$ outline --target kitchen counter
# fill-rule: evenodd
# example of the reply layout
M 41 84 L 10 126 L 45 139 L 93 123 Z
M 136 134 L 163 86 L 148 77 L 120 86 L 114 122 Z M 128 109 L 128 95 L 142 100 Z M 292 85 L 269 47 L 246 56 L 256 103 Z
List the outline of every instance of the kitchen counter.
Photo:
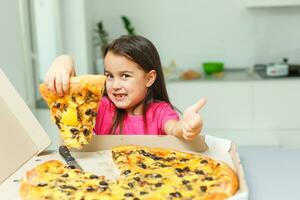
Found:
M 299 173 L 300 165 L 300 149 L 292 149 L 277 147 L 267 147 L 245 146 L 240 146 L 238 150 L 242 164 L 244 169 L 249 191 L 249 200 L 281 200 L 285 199 L 294 200 L 300 200 L 300 192 L 298 191 L 300 187 L 300 171 Z
M 185 80 L 181 79 L 177 76 L 171 77 L 166 77 L 166 81 L 169 82 L 189 82 L 210 81 L 251 81 L 272 80 L 300 80 L 300 77 L 268 77 L 262 76 L 262 73 L 255 72 L 253 68 L 241 68 L 239 69 L 226 69 L 223 71 L 224 75 L 220 77 L 215 76 L 211 75 L 207 75 L 203 72 L 201 72 L 201 78 L 194 80 Z

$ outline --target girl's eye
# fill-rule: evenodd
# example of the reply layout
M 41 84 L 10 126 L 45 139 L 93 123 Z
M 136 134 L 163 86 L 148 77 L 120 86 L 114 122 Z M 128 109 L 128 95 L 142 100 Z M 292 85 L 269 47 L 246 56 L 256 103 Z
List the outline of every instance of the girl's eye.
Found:
M 109 79 L 112 79 L 114 77 L 110 74 L 106 74 L 105 76 Z
M 122 74 L 122 78 L 129 78 L 131 76 L 127 74 Z

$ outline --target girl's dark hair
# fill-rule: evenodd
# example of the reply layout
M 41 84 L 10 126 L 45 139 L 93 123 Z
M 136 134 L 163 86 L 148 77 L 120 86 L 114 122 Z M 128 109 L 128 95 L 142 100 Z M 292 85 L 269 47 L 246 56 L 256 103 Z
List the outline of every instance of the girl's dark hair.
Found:
M 149 89 L 145 98 L 143 102 L 143 112 L 144 126 L 144 130 L 147 130 L 146 116 L 146 112 L 148 107 L 151 102 L 156 101 L 164 101 L 170 103 L 166 88 L 165 82 L 160 59 L 158 52 L 154 45 L 149 40 L 144 37 L 136 35 L 126 35 L 122 36 L 115 40 L 107 46 L 104 52 L 104 58 L 109 51 L 110 51 L 116 54 L 125 56 L 126 57 L 139 65 L 145 73 L 147 73 L 152 70 L 155 70 L 157 75 L 155 81 Z M 115 112 L 113 123 L 110 130 L 113 135 L 118 127 L 120 127 L 120 132 L 122 132 L 123 126 L 123 122 L 126 112 L 125 110 L 120 109 L 116 108 L 116 114 Z

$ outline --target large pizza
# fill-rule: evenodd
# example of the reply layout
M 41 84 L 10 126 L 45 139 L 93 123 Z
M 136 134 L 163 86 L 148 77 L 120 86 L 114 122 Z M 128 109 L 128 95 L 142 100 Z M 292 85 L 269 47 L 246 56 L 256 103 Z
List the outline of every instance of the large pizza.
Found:
M 239 187 L 237 175 L 227 164 L 202 155 L 177 151 L 168 149 L 143 147 L 145 146 L 128 145 L 126 146 L 119 146 L 112 149 L 112 153 L 113 159 L 120 172 L 120 177 L 114 180 L 109 180 L 104 177 L 75 169 L 64 165 L 59 161 L 52 160 L 44 163 L 29 171 L 22 181 L 20 189 L 20 194 L 23 200 L 52 199 L 77 200 L 108 199 L 126 199 L 130 200 L 149 199 L 163 199 L 170 200 L 174 199 L 191 200 L 218 200 L 225 199 L 235 194 Z

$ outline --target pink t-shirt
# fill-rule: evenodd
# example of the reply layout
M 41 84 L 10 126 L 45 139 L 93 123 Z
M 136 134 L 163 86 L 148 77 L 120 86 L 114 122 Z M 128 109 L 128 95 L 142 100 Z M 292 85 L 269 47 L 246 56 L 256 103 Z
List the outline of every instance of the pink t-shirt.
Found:
M 147 125 L 147 133 L 145 133 L 144 128 L 143 115 L 136 116 L 130 115 L 126 115 L 124 119 L 123 130 L 122 134 L 129 135 L 165 135 L 164 126 L 165 122 L 171 119 L 178 120 L 179 118 L 178 114 L 171 107 L 168 103 L 162 101 L 160 102 L 155 102 L 149 105 L 148 109 L 146 113 Z M 113 117 L 116 109 L 114 105 L 107 97 L 103 97 L 99 106 L 94 129 L 95 134 L 100 135 L 105 135 L 110 134 L 109 132 L 113 122 Z M 119 129 L 117 129 L 117 133 L 119 133 Z

